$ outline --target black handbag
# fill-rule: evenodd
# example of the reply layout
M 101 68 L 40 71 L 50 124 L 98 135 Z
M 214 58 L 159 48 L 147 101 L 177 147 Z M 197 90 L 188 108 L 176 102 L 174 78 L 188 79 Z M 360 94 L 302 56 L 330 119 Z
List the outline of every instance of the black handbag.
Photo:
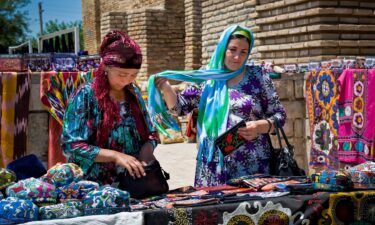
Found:
M 131 197 L 134 198 L 139 199 L 152 196 L 156 196 L 164 194 L 169 191 L 169 187 L 167 181 L 169 178 L 169 174 L 162 169 L 159 162 L 157 160 L 153 160 L 146 166 L 144 168 L 146 176 L 139 178 L 134 178 L 127 173 L 123 173 L 120 175 L 119 186 L 120 189 L 125 190 L 129 192 Z
M 271 139 L 269 138 L 270 145 L 272 150 L 270 164 L 270 174 L 277 176 L 305 176 L 306 174 L 304 170 L 299 167 L 294 157 L 294 146 L 290 144 L 283 129 L 277 120 L 274 121 L 275 133 L 276 133 L 279 145 L 279 148 L 273 148 L 272 145 Z M 285 147 L 282 147 L 282 143 L 280 131 L 282 135 L 286 145 Z

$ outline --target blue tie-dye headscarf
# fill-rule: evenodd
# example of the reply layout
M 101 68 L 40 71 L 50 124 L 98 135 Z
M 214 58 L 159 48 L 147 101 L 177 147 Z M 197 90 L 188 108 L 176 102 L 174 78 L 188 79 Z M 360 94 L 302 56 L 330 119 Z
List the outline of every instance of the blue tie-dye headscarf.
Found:
M 219 42 L 211 58 L 206 70 L 176 71 L 165 71 L 151 76 L 148 82 L 148 105 L 151 118 L 154 124 L 161 134 L 171 137 L 163 126 L 164 125 L 175 130 L 179 131 L 180 129 L 176 121 L 169 115 L 161 94 L 155 85 L 155 78 L 162 77 L 174 80 L 193 82 L 199 84 L 205 81 L 205 86 L 201 95 L 198 110 L 199 110 L 198 117 L 197 128 L 199 140 L 199 147 L 198 160 L 200 160 L 203 149 L 207 149 L 207 157 L 208 161 L 212 160 L 215 148 L 214 141 L 219 135 L 227 130 L 227 124 L 229 105 L 229 99 L 226 81 L 240 74 L 244 71 L 246 62 L 236 71 L 232 71 L 225 69 L 224 60 L 226 50 L 230 37 L 234 33 L 238 33 L 248 38 L 250 41 L 249 51 L 247 57 L 248 58 L 254 43 L 254 39 L 253 34 L 250 29 L 239 25 L 234 25 L 227 28 L 220 37 Z M 223 163 L 223 156 L 220 152 L 220 162 Z

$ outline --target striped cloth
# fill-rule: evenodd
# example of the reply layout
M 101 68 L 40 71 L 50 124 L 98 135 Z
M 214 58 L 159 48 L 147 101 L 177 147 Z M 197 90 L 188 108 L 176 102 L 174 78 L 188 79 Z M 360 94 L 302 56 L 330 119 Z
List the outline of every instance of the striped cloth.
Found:
M 4 167 L 12 161 L 25 155 L 27 142 L 27 133 L 28 115 L 30 92 L 30 75 L 25 72 L 4 72 L 0 74 L 0 106 L 1 104 L 0 117 L 1 121 L 0 126 L 0 166 Z

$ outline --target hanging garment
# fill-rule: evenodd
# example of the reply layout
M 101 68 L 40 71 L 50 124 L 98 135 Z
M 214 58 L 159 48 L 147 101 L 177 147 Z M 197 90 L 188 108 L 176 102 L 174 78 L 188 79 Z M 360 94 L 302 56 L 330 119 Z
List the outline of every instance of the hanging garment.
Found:
M 25 155 L 27 144 L 27 130 L 29 106 L 30 88 L 30 75 L 26 73 L 5 72 L 0 74 L 0 106 L 1 104 L 0 117 L 1 121 L 0 126 L 0 167 L 4 167 L 12 161 Z
M 49 135 L 48 158 L 48 168 L 54 165 L 58 162 L 65 162 L 66 160 L 62 153 L 60 145 L 61 129 L 61 124 L 62 126 L 64 112 L 70 98 L 81 84 L 85 83 L 93 78 L 94 74 L 92 71 L 86 73 L 82 72 L 47 72 L 41 74 L 40 94 L 41 102 L 45 106 L 52 117 L 49 122 Z
M 340 84 L 339 113 L 339 119 L 340 123 L 338 133 L 338 140 L 339 144 L 338 159 L 343 162 L 355 164 L 359 164 L 368 161 L 374 161 L 375 157 L 374 141 L 375 129 L 375 122 L 374 118 L 375 108 L 375 98 L 372 90 L 375 90 L 375 69 L 346 69 L 341 75 L 338 80 Z

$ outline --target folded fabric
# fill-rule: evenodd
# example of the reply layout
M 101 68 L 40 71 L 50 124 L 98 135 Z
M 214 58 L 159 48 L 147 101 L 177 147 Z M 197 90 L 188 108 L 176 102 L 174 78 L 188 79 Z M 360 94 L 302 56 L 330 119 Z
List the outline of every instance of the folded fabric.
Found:
M 316 173 L 311 175 L 311 179 L 312 183 L 328 184 L 333 185 L 337 185 L 345 187 L 352 187 L 351 175 L 347 172 L 342 170 L 325 170 L 320 173 Z
M 14 171 L 18 180 L 21 180 L 26 179 L 31 177 L 38 178 L 44 175 L 47 171 L 45 167 L 41 161 L 33 154 L 31 154 L 18 159 L 17 159 L 13 161 L 7 165 L 7 169 Z
M 365 163 L 352 167 L 346 170 L 351 174 L 351 176 L 352 182 L 356 183 L 365 184 L 375 184 L 375 162 L 365 162 Z
M 56 165 L 50 168 L 47 172 L 42 178 L 43 181 L 47 182 L 56 186 L 56 187 L 60 187 L 68 184 L 82 180 L 83 176 L 83 172 L 81 168 L 77 165 L 73 163 L 68 163 L 60 164 L 62 163 L 57 163 Z
M 344 186 L 333 184 L 316 183 L 312 183 L 312 186 L 315 190 L 320 191 L 330 191 L 335 192 L 346 191 L 350 189 Z
M 243 184 L 243 180 L 250 179 L 259 178 L 268 177 L 267 175 L 259 174 L 255 174 L 253 175 L 249 175 L 243 176 L 236 178 L 231 179 L 226 182 L 227 185 L 238 186 L 242 185 Z
M 247 179 L 243 180 L 243 185 L 249 187 L 256 188 L 254 189 L 259 190 L 264 186 L 271 183 L 276 183 L 288 180 L 291 178 L 281 178 L 271 177 L 269 178 L 261 178 Z
M 60 72 L 60 71 L 65 72 L 77 71 L 76 64 L 76 60 L 77 56 L 75 54 L 61 53 L 55 53 L 52 58 L 52 70 Z
M 12 197 L 7 198 L 0 201 L 0 224 L 13 224 L 24 223 L 29 221 L 33 221 L 38 219 L 38 207 L 30 201 L 29 200 L 25 200 Z
M 47 53 L 42 53 L 44 54 L 25 54 L 25 62 L 29 70 L 34 72 L 49 71 L 51 70 L 51 54 Z
M 99 68 L 100 62 L 100 55 L 93 55 L 89 56 L 80 56 L 77 61 L 77 66 L 79 71 L 83 71 L 86 72 L 92 69 L 94 69 Z
M 98 190 L 99 188 L 99 184 L 95 182 L 83 180 L 78 182 L 73 182 L 69 184 L 57 188 L 58 195 L 58 199 L 62 202 L 66 200 L 73 199 L 83 199 L 87 194 L 88 193 L 94 190 Z
M 127 191 L 123 191 L 112 187 L 103 187 L 99 190 L 91 191 L 85 196 L 84 201 L 84 214 L 87 215 L 110 214 L 126 211 L 130 211 L 129 200 L 131 195 Z
M 36 204 L 43 203 L 56 203 L 57 195 L 56 189 L 54 185 L 44 182 L 38 179 L 33 178 L 29 178 L 24 180 L 18 181 L 18 182 L 7 187 L 6 191 L 6 195 L 10 197 L 16 197 L 22 199 L 30 200 Z
M 294 184 L 300 184 L 301 182 L 294 180 L 287 180 L 289 181 L 284 181 L 272 183 L 267 184 L 261 188 L 261 190 L 266 192 L 275 190 L 276 189 L 276 185 L 281 184 L 287 185 Z
M 45 220 L 52 219 L 56 219 L 71 218 L 76 217 L 83 216 L 83 205 L 82 201 L 66 201 L 66 202 L 58 204 L 41 207 L 40 207 L 39 211 L 40 219 Z
M 4 189 L 5 188 L 11 184 L 15 181 L 16 181 L 16 174 L 12 171 L 7 169 L 1 168 L 0 169 L 0 190 Z
M 319 191 L 314 188 L 313 187 L 311 183 L 290 184 L 285 184 L 281 183 L 282 184 L 276 184 L 275 189 L 275 191 L 280 191 L 285 192 L 285 191 L 289 192 L 293 194 L 310 194 Z

